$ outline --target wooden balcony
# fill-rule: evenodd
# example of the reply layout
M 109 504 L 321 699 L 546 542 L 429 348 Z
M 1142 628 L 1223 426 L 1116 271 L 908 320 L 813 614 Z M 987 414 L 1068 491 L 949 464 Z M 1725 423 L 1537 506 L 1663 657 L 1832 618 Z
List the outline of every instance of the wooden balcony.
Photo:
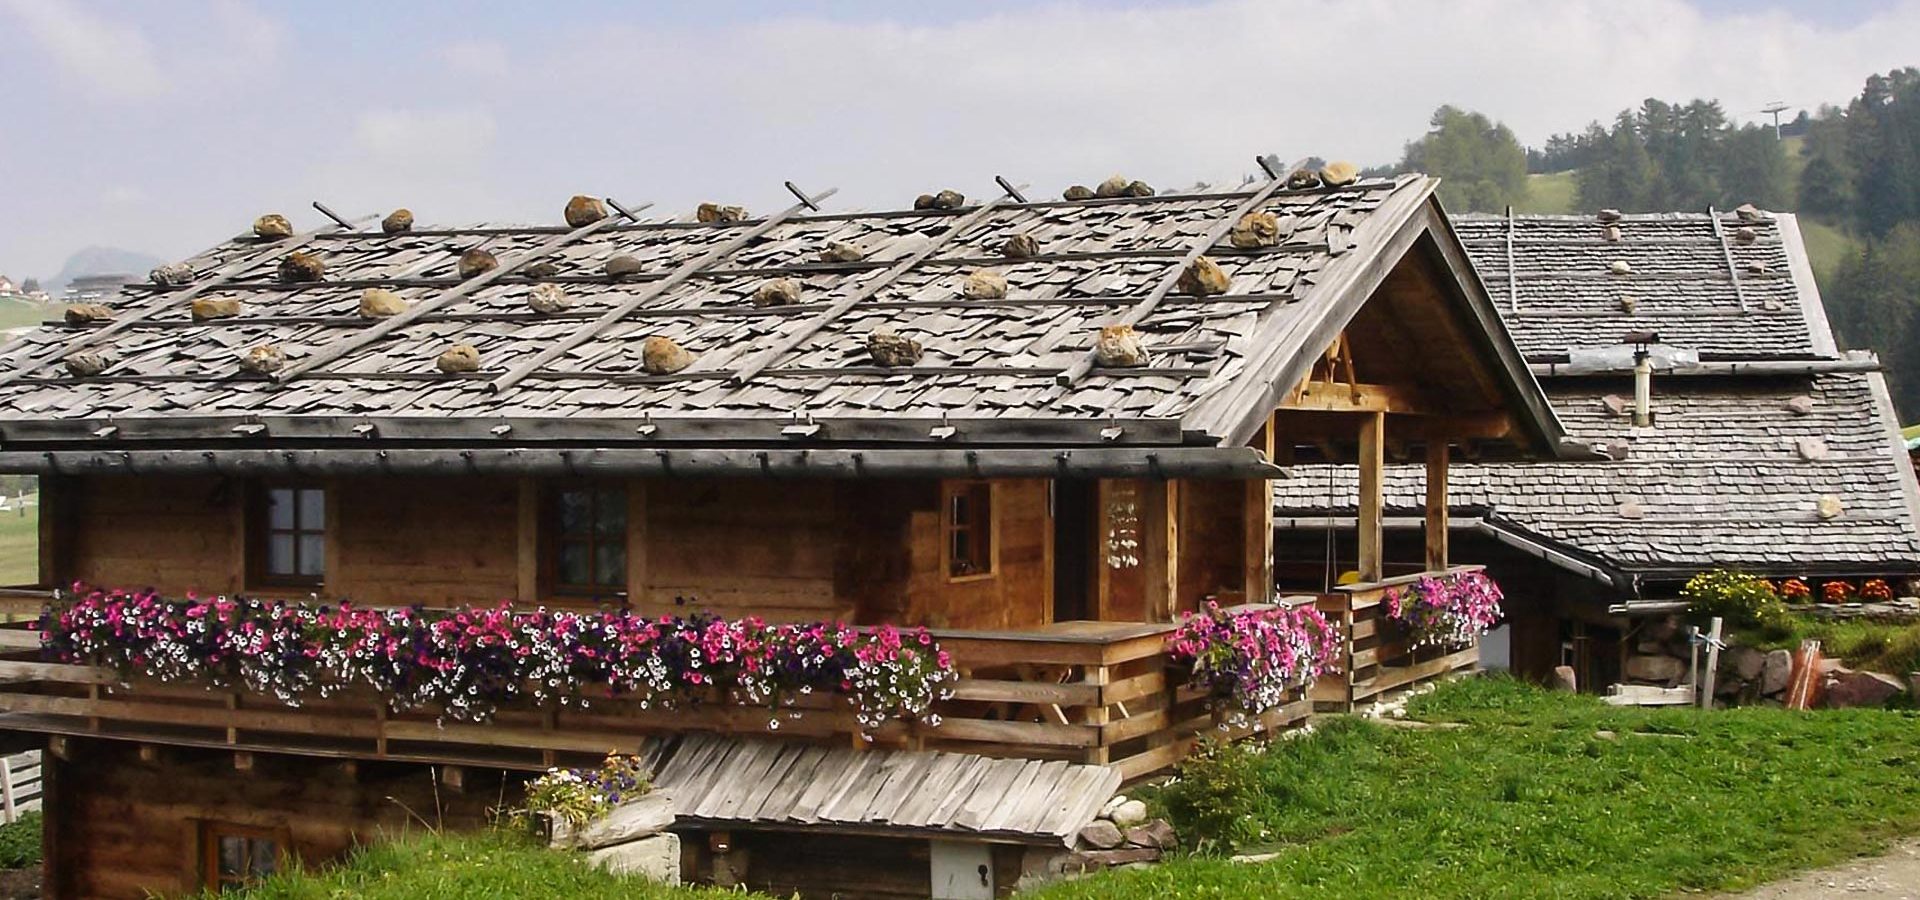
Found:
M 124 686 L 105 668 L 38 662 L 38 633 L 18 627 L 0 630 L 1 730 L 352 759 L 381 759 L 531 769 L 618 752 L 638 753 L 647 741 L 690 731 L 766 736 L 828 743 L 958 751 L 1003 758 L 1052 759 L 1112 765 L 1130 780 L 1164 769 L 1183 756 L 1197 735 L 1216 726 L 1201 696 L 1170 677 L 1164 643 L 1171 626 L 1129 623 L 1069 622 L 1021 632 L 935 631 L 960 673 L 952 699 L 939 704 L 940 725 L 895 722 L 863 734 L 845 700 L 811 695 L 783 712 L 716 701 L 673 710 L 642 709 L 636 699 L 593 699 L 587 708 L 504 707 L 489 723 L 437 722 L 432 712 L 392 713 L 372 691 L 354 690 L 289 708 L 270 696 L 137 679 Z M 1303 697 L 1262 717 L 1259 727 L 1276 730 L 1307 716 L 1312 702 Z
M 1329 620 L 1338 623 L 1348 637 L 1341 673 L 1325 676 L 1315 683 L 1310 696 L 1320 711 L 1348 711 L 1391 690 L 1407 687 L 1479 666 L 1479 643 L 1446 651 L 1410 648 L 1405 637 L 1396 633 L 1384 615 L 1384 602 L 1388 590 L 1410 586 L 1424 577 L 1480 570 L 1481 566 L 1454 566 L 1443 570 L 1403 575 L 1370 582 L 1342 586 L 1332 593 L 1320 595 L 1315 605 Z

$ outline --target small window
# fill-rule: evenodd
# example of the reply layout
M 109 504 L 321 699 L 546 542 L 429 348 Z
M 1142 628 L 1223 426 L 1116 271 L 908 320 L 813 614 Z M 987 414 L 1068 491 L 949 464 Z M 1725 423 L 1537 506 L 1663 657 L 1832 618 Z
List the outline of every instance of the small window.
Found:
M 555 593 L 600 596 L 624 593 L 626 586 L 627 552 L 626 492 L 618 488 L 580 487 L 557 490 L 551 496 L 546 534 L 550 535 L 548 573 L 550 586 Z
M 255 583 L 272 586 L 318 586 L 324 579 L 326 508 L 325 490 L 315 487 L 267 485 L 255 489 L 248 521 L 251 559 L 249 567 Z
M 203 871 L 203 884 L 211 893 L 242 889 L 257 884 L 279 871 L 286 852 L 284 833 L 279 830 L 209 822 L 202 825 Z
M 984 482 L 966 482 L 948 485 L 945 494 L 945 516 L 947 567 L 949 578 L 961 578 L 992 575 L 994 558 L 993 497 L 992 484 Z

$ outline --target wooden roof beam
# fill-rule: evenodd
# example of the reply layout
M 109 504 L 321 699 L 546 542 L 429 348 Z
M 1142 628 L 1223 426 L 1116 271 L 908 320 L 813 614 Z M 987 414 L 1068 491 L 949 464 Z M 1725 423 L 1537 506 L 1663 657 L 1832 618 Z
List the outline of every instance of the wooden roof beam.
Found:
M 471 295 L 524 266 L 607 227 L 617 221 L 611 216 L 604 216 L 596 221 L 548 239 L 529 251 L 515 256 L 439 295 L 411 306 L 400 314 L 381 320 L 346 339 L 328 344 L 313 355 L 271 376 L 276 383 L 285 384 L 337 360 L 412 323 L 419 318 Z M 643 210 L 651 203 L 636 208 Z
M 858 291 L 836 302 L 816 317 L 739 367 L 730 380 L 735 385 L 743 385 L 785 355 L 803 344 L 862 301 L 874 296 L 928 258 L 939 249 L 982 221 L 1006 200 L 1017 197 L 1017 189 L 1010 187 L 999 197 L 985 202 L 910 255 L 900 260 L 880 275 L 870 279 Z
M 1714 237 L 1722 253 L 1736 296 L 1738 307 L 1743 313 L 1748 309 L 1738 266 L 1734 259 L 1723 228 L 1722 223 L 1716 210 L 1710 206 L 1707 213 L 1712 226 Z
M 1226 236 L 1242 217 L 1257 209 L 1285 184 L 1285 175 L 1271 178 L 1232 210 L 1228 216 L 1217 222 L 1190 247 L 1180 260 L 1166 271 L 1152 292 L 1122 316 L 1116 324 L 1135 325 L 1147 318 L 1173 289 L 1188 267 Z M 1090 350 L 1058 377 L 1057 384 L 1070 387 L 1086 376 L 1095 364 L 1094 350 Z
M 350 230 L 351 222 L 345 225 L 335 224 L 297 234 L 288 239 L 263 242 L 260 250 L 220 267 L 204 279 L 199 279 L 182 291 L 163 293 L 131 315 L 116 318 L 100 328 L 90 330 L 64 344 L 54 353 L 45 358 L 29 359 L 0 374 L 0 387 L 11 384 L 40 367 L 63 358 L 72 353 L 98 345 L 110 337 L 158 314 L 186 306 L 195 298 L 232 280 L 234 276 L 258 264 L 268 256 L 287 253 L 306 245 L 319 236 Z M 28 343 L 28 337 L 21 337 L 0 348 L 1 357 Z M 367 215 L 355 221 L 370 221 L 377 216 Z
M 1371 412 L 1416 415 L 1437 412 L 1425 403 L 1416 391 L 1397 385 L 1375 384 L 1352 384 L 1309 380 L 1297 387 L 1294 393 L 1280 408 L 1286 410 L 1350 412 Z
M 659 297 L 668 290 L 694 276 L 713 263 L 732 254 L 804 210 L 816 208 L 818 203 L 836 193 L 838 188 L 830 188 L 772 215 L 720 245 L 682 264 L 662 279 L 649 283 L 647 287 L 518 366 L 489 383 L 489 389 L 496 393 L 512 387 L 556 359 L 598 336 L 635 310 Z

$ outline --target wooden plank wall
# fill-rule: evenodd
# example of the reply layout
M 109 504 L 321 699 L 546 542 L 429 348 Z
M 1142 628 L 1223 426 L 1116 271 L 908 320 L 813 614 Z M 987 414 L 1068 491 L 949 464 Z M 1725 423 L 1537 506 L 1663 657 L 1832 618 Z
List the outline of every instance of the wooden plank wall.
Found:
M 950 579 L 943 567 L 942 545 L 945 539 L 937 487 L 930 495 L 935 502 L 929 507 L 914 509 L 910 515 L 910 576 L 907 584 L 908 624 L 957 628 L 1012 629 L 1036 627 L 1052 620 L 1051 533 L 1047 484 L 1044 480 L 1005 480 L 995 482 L 993 495 L 999 521 L 995 533 L 1000 545 L 995 552 L 996 569 L 992 577 Z
M 150 587 L 175 595 L 188 590 L 232 592 L 242 589 L 237 553 L 240 548 L 238 483 L 216 477 L 167 478 L 123 476 L 63 479 L 65 513 L 76 526 L 66 543 L 72 571 L 61 579 L 116 586 Z
M 142 761 L 136 745 L 122 742 L 69 740 L 69 758 L 44 757 L 52 773 L 48 795 L 49 897 L 143 898 L 154 893 L 174 894 L 195 890 L 200 879 L 200 824 L 204 821 L 287 830 L 294 852 L 310 865 L 337 859 L 358 843 L 423 827 L 409 812 L 453 830 L 483 827 L 487 807 L 498 802 L 501 773 L 467 772 L 463 791 L 433 787 L 431 768 L 395 763 L 317 764 L 311 759 L 256 755 L 249 770 L 236 770 L 234 752 L 161 747 L 153 761 Z
M 516 597 L 516 530 L 517 484 L 510 478 L 463 478 L 456 485 L 448 480 L 354 479 L 335 481 L 328 492 L 329 542 L 327 594 L 379 605 L 491 603 Z
M 1182 481 L 1179 493 L 1180 506 L 1179 579 L 1177 611 L 1193 611 L 1208 595 L 1236 595 L 1223 598 L 1223 604 L 1244 602 L 1246 587 L 1245 533 L 1246 517 L 1243 512 L 1248 496 L 1245 484 L 1237 481 Z
M 648 615 L 708 611 L 725 616 L 757 615 L 776 621 L 836 619 L 966 628 L 1023 628 L 1045 624 L 1051 618 L 1051 523 L 1046 480 L 1001 481 L 995 486 L 999 542 L 996 573 L 986 578 L 950 580 L 943 569 L 939 482 L 934 480 L 845 481 L 662 479 L 629 485 L 633 602 Z M 539 590 L 537 557 L 540 484 L 488 478 L 365 478 L 330 482 L 327 582 L 321 594 L 372 604 L 486 604 L 515 597 L 568 605 Z M 243 483 L 221 477 L 64 478 L 61 510 L 73 524 L 56 543 L 68 560 L 48 559 L 54 577 L 110 586 L 151 586 L 167 594 L 244 591 Z M 305 590 L 253 591 L 257 595 L 305 596 Z
M 835 550 L 838 540 L 834 483 L 821 481 L 752 481 L 721 479 L 661 479 L 646 484 L 648 556 L 645 585 L 636 605 L 648 614 L 680 614 L 702 610 L 730 617 L 756 615 L 775 621 L 851 618 L 856 610 L 835 596 Z

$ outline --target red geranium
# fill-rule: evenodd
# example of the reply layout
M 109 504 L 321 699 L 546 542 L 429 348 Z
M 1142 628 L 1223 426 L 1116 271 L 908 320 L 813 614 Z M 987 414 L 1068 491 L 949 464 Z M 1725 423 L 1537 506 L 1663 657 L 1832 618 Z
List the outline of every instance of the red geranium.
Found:
M 1824 583 L 1822 589 L 1822 598 L 1824 602 L 1831 604 L 1838 604 L 1848 602 L 1854 598 L 1854 587 L 1846 581 L 1835 580 Z
M 1887 582 L 1881 579 L 1871 579 L 1864 583 L 1860 591 L 1860 597 L 1864 600 L 1874 602 L 1884 602 L 1893 599 L 1893 593 Z
M 1804 603 L 1811 599 L 1812 592 L 1809 586 L 1804 580 L 1797 578 L 1788 578 L 1780 584 L 1778 591 L 1783 600 L 1792 603 Z

